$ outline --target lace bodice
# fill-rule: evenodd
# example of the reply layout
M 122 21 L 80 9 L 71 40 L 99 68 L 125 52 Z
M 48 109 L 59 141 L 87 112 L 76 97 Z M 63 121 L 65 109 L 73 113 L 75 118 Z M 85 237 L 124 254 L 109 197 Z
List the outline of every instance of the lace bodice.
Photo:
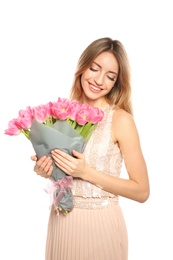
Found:
M 103 110 L 104 112 L 104 116 L 102 121 L 98 123 L 92 135 L 86 145 L 84 152 L 87 163 L 92 167 L 107 174 L 113 175 L 114 176 L 119 177 L 122 164 L 122 155 L 118 146 L 118 145 L 113 142 L 111 134 L 111 130 L 112 116 L 114 111 L 111 106 L 106 106 Z M 117 197 L 112 194 L 107 192 L 100 188 L 88 182 L 78 178 L 74 178 L 72 191 L 74 196 L 89 198 L 94 197 L 92 198 L 111 197 Z

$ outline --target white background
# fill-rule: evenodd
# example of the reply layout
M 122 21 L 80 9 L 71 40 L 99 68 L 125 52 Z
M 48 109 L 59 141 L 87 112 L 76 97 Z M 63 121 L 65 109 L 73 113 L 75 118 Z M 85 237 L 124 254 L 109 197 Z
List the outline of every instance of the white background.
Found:
M 172 103 L 173 76 L 172 72 L 173 48 L 172 26 L 173 21 L 171 0 L 157 1 L 140 1 L 136 0 L 126 1 L 106 0 L 70 1 L 33 1 L 17 0 L 13 1 L 4 0 L 0 2 L 0 106 L 0 145 L 1 149 L 0 192 L 0 259 L 5 260 L 17 259 L 22 260 L 44 260 L 44 254 L 49 208 L 49 199 L 44 189 L 47 182 L 35 174 L 30 156 L 34 153 L 30 143 L 24 136 L 11 137 L 4 135 L 4 131 L 7 127 L 8 121 L 17 116 L 18 110 L 24 109 L 29 105 L 33 106 L 56 100 L 58 96 L 67 97 L 72 83 L 73 75 L 79 55 L 90 42 L 98 38 L 107 36 L 121 41 L 126 48 L 130 59 L 132 72 L 134 115 L 141 139 L 141 143 L 148 167 L 151 189 L 151 194 L 149 199 L 146 203 L 142 204 L 122 198 L 120 200 L 129 232 L 129 260 L 154 260 L 173 259 L 172 241 L 173 227 L 172 221 L 173 217 L 172 209 L 173 201 L 172 177 L 173 173 L 172 160 L 173 135 L 172 118 L 173 107 Z M 124 169 L 121 176 L 127 177 Z

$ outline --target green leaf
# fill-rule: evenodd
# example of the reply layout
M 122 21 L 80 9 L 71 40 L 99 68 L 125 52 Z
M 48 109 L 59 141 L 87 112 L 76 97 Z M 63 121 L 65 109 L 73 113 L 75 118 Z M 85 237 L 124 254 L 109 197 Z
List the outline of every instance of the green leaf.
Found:
M 28 130 L 21 129 L 21 133 L 23 133 L 30 141 L 30 131 Z

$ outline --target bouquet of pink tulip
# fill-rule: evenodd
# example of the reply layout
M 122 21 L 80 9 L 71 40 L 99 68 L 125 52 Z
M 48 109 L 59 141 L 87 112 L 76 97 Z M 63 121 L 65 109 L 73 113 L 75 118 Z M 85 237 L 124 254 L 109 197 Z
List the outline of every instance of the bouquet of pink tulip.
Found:
M 86 143 L 89 139 L 98 122 L 102 120 L 104 114 L 102 110 L 96 107 L 90 106 L 86 104 L 81 104 L 76 100 L 69 100 L 65 98 L 58 98 L 57 102 L 50 102 L 44 105 L 40 105 L 32 108 L 29 106 L 24 110 L 20 110 L 17 118 L 10 120 L 7 128 L 4 133 L 11 136 L 15 136 L 23 133 L 31 142 L 38 158 L 42 157 L 44 155 L 51 156 L 51 150 L 57 148 L 62 150 L 71 155 L 72 155 L 72 149 L 82 153 Z M 46 191 L 51 194 L 52 200 L 51 205 L 54 205 L 57 215 L 61 212 L 65 215 L 72 210 L 74 205 L 73 200 L 73 196 L 71 191 L 72 185 L 72 177 L 67 175 L 56 166 L 53 161 L 54 169 L 51 178 L 52 184 L 50 188 Z

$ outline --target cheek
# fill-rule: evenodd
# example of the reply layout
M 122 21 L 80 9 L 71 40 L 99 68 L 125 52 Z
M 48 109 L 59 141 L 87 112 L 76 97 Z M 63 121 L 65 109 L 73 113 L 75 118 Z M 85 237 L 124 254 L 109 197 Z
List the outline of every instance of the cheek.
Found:
M 86 70 L 82 75 L 82 79 L 85 80 L 91 77 L 91 71 L 90 70 Z
M 109 81 L 106 83 L 107 89 L 109 91 L 111 91 L 112 90 L 114 86 L 114 81 L 113 83 Z
M 113 83 L 110 88 L 110 92 L 114 87 L 114 83 Z
M 81 84 L 82 87 L 84 83 L 84 78 L 83 73 L 80 80 Z
M 81 77 L 81 83 L 82 85 L 86 83 L 86 81 L 90 79 L 92 76 L 90 72 L 91 71 L 87 71 L 83 73 Z

